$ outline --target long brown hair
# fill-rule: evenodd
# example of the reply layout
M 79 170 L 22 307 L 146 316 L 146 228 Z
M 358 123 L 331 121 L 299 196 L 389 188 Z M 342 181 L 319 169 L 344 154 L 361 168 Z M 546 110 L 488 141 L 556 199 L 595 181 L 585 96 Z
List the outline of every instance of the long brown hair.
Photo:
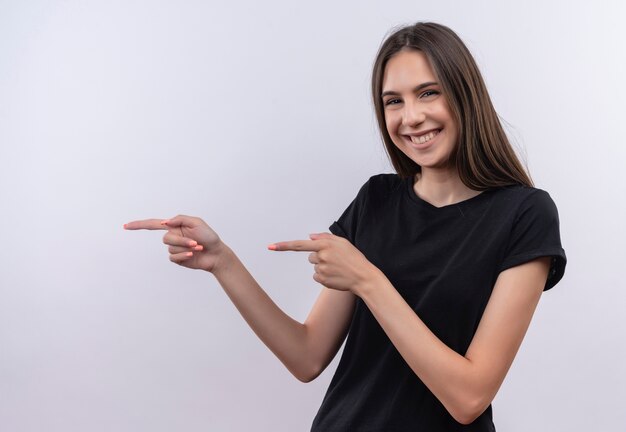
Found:
M 452 156 L 462 182 L 468 187 L 475 190 L 485 190 L 491 188 L 518 184 L 533 186 L 531 178 L 520 162 L 505 133 L 493 106 L 483 79 L 474 59 L 468 49 L 458 36 L 449 28 L 440 24 L 429 22 L 420 22 L 401 28 L 388 36 L 379 49 L 373 68 L 372 79 L 372 95 L 379 127 L 386 150 L 392 164 L 398 174 L 403 178 L 411 177 L 421 172 L 421 167 L 404 154 L 392 141 L 386 127 L 384 108 L 381 95 L 385 67 L 389 59 L 401 50 L 411 49 L 423 52 L 429 61 L 438 80 L 457 124 L 459 141 Z

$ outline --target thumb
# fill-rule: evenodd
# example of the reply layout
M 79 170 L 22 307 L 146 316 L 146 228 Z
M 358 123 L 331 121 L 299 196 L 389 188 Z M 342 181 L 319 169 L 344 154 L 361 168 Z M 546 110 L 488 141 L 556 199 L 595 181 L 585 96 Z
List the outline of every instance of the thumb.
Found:
M 161 225 L 165 225 L 169 227 L 188 227 L 190 228 L 194 226 L 191 217 L 184 215 L 178 215 L 173 218 L 166 220 L 161 221 Z

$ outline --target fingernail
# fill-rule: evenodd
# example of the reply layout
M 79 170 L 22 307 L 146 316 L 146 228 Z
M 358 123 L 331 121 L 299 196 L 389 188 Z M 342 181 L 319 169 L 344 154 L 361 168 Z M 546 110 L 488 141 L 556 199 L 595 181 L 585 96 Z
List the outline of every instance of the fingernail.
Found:
M 186 253 L 186 256 L 191 257 L 193 254 L 193 252 L 190 252 Z
M 274 244 L 270 244 L 268 247 L 269 250 L 273 250 L 273 251 L 277 250 L 277 246 Z
M 190 247 L 193 247 L 197 245 L 197 242 L 195 241 L 189 241 L 188 244 Z
M 124 224 L 123 227 L 125 230 L 127 226 L 127 224 Z

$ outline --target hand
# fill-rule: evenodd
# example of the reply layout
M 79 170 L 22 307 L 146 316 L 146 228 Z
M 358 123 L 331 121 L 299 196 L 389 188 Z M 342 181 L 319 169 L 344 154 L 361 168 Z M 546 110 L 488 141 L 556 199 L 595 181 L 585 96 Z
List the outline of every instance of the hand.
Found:
M 224 251 L 225 247 L 218 235 L 200 218 L 182 215 L 178 215 L 170 220 L 152 219 L 133 221 L 123 225 L 126 230 L 137 230 L 141 229 L 154 230 L 168 230 L 163 237 L 163 243 L 169 245 L 170 261 L 192 269 L 202 269 L 210 272 L 214 271 L 221 255 Z
M 322 233 L 318 234 L 310 234 L 311 240 L 298 240 L 275 243 L 267 247 L 271 250 L 280 251 L 311 251 L 308 261 L 315 265 L 313 279 L 328 288 L 343 291 L 350 291 L 357 295 L 360 288 L 371 282 L 380 272 L 363 254 L 346 239 L 329 233 Z

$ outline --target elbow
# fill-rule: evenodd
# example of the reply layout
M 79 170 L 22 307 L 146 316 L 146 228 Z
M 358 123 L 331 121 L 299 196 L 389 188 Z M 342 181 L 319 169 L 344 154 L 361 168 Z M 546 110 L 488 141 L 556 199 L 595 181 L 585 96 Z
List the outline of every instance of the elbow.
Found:
M 319 375 L 319 373 L 315 373 L 303 374 L 302 373 L 296 374 L 294 373 L 295 378 L 299 380 L 300 382 L 304 383 L 308 383 L 316 379 Z
M 312 368 L 305 368 L 298 370 L 290 370 L 293 376 L 299 381 L 303 383 L 308 383 L 316 379 L 320 375 L 324 368 L 316 368 L 310 367 Z
M 303 383 L 308 383 L 312 381 L 317 377 L 313 375 L 294 375 L 298 381 L 302 382 Z
M 469 425 L 473 423 L 479 416 L 480 415 L 475 415 L 472 413 L 463 413 L 460 415 L 455 415 L 454 418 L 456 421 L 462 425 Z
M 464 411 L 458 412 L 452 415 L 455 420 L 459 423 L 463 425 L 469 425 L 473 423 L 480 415 L 484 410 L 480 412 L 471 410 Z
M 479 400 L 475 400 L 469 401 L 461 405 L 454 410 L 449 412 L 453 418 L 459 423 L 463 425 L 469 425 L 475 421 L 489 406 L 490 402 L 485 402 L 483 398 Z

